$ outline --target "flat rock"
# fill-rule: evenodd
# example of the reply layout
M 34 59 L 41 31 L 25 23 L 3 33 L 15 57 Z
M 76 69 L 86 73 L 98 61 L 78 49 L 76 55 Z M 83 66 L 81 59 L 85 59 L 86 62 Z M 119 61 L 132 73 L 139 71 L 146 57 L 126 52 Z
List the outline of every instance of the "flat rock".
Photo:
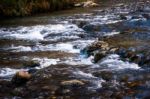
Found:
M 74 85 L 81 86 L 86 84 L 79 80 L 69 80 L 67 81 L 63 81 L 62 80 L 61 85 L 66 86 L 70 86 Z

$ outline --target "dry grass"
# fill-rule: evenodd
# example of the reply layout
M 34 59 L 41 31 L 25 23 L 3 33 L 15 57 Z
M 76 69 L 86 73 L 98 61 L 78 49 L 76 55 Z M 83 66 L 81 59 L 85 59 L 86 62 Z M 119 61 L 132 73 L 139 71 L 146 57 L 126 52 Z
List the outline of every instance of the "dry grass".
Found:
M 74 2 L 73 1 L 75 0 L 0 0 L 0 15 L 7 16 L 21 16 L 30 15 L 36 13 L 47 12 L 57 10 L 61 10 L 67 8 L 72 7 Z

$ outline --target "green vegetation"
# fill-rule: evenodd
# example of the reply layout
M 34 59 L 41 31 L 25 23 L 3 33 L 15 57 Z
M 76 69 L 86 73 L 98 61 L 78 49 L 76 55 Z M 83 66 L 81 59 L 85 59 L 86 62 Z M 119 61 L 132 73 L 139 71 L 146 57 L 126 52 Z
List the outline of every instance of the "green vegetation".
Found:
M 75 1 L 79 1 L 77 0 L 0 0 L 0 16 L 24 16 L 34 14 L 36 13 L 49 12 L 57 10 L 60 10 L 72 7 L 74 2 Z

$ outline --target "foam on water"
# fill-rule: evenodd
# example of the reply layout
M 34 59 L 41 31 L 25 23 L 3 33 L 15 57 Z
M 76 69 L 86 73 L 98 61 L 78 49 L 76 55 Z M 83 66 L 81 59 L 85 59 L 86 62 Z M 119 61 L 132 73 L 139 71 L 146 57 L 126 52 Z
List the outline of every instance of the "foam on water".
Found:
M 125 61 L 125 62 L 121 60 L 119 55 L 115 54 L 111 54 L 113 55 L 110 55 L 102 59 L 99 63 L 100 66 L 105 66 L 112 69 L 139 69 L 141 68 L 137 65 L 139 64 L 131 63 L 127 62 L 129 61 Z
M 56 44 L 50 44 L 45 46 L 39 45 L 35 47 L 34 48 L 35 51 L 39 51 L 37 50 L 44 51 L 61 51 L 71 53 L 78 53 L 81 51 L 78 49 L 74 49 L 72 44 L 68 43 L 60 43 Z
M 40 63 L 40 67 L 36 67 L 34 68 L 39 69 L 47 67 L 51 65 L 56 65 L 58 61 L 59 63 L 60 60 L 59 59 L 55 59 L 41 58 L 35 58 L 32 60 L 37 61 Z
M 5 49 L 7 50 L 11 50 L 13 52 L 24 52 L 33 51 L 31 52 L 40 51 L 59 51 L 71 53 L 80 53 L 80 49 L 75 49 L 73 45 L 70 43 L 57 43 L 59 44 L 55 44 L 41 45 L 37 45 L 33 47 L 27 46 L 13 46 L 10 48 Z
M 18 52 L 33 51 L 31 52 L 38 51 L 61 51 L 71 53 L 80 53 L 81 48 L 82 49 L 91 43 L 95 41 L 93 40 L 78 40 L 76 41 L 63 43 L 51 44 L 45 45 L 41 45 L 39 44 L 32 47 L 28 46 L 11 46 L 11 48 L 7 48 L 7 50 L 10 50 L 14 52 Z
M 17 69 L 5 68 L 1 68 L 0 71 L 0 78 L 7 78 L 8 76 L 8 78 L 14 75 L 15 74 L 17 74 L 15 73 L 21 70 L 22 69 Z
M 46 40 L 49 41 L 56 42 L 60 41 L 73 40 L 79 39 L 80 37 L 76 35 L 60 35 L 58 36 L 52 36 L 46 37 Z
M 79 70 L 72 73 L 78 78 L 90 81 L 91 84 L 92 82 L 92 85 L 87 88 L 91 89 L 95 89 L 100 88 L 102 87 L 101 83 L 105 82 L 103 79 L 99 78 L 98 78 L 94 76 L 90 73 L 86 73 L 82 71 Z
M 91 78 L 97 78 L 95 77 L 90 73 L 86 73 L 82 71 L 78 70 L 80 71 L 76 71 L 72 73 L 78 76 L 78 77 Z
M 104 33 L 104 36 L 111 36 L 121 33 L 119 32 L 111 32 L 107 33 Z
M 14 37 L 12 38 L 27 40 L 25 39 L 32 40 L 44 40 L 44 36 L 38 31 L 37 32 L 35 31 L 32 32 L 24 34 L 16 34 L 18 33 L 14 34 L 11 34 L 10 37 Z
M 96 16 L 90 21 L 93 21 L 89 24 L 101 24 L 99 25 L 108 24 L 112 24 L 117 23 L 122 21 L 123 20 L 119 20 L 118 17 L 112 14 L 111 16 L 111 14 L 109 15 L 110 14 L 103 16 L 102 15 Z
M 14 28 L 14 29 L 12 28 L 0 29 L 1 31 L 0 35 L 2 35 L 1 38 L 17 39 L 30 40 L 45 40 L 45 36 L 46 37 L 50 34 L 57 34 L 61 33 L 63 35 L 74 35 L 79 34 L 84 32 L 83 30 L 79 28 L 75 25 L 71 24 L 53 24 L 48 25 L 41 25 L 26 27 L 22 27 Z
M 92 61 L 93 57 L 85 58 L 81 56 L 77 58 L 76 57 L 74 58 L 71 57 L 67 59 L 68 60 L 61 62 L 63 63 L 71 65 L 93 65 Z
M 11 48 L 6 49 L 9 50 L 10 50 L 14 52 L 25 52 L 32 51 L 32 48 L 28 46 L 20 46 L 14 47 L 16 46 L 11 46 Z
M 22 71 L 27 71 L 31 69 L 30 67 L 29 68 L 19 69 L 5 68 L 0 68 L 0 78 L 8 79 L 12 77 L 14 76 L 12 75 L 14 75 L 18 72 L 24 70 Z M 40 66 L 33 68 L 32 69 L 40 69 L 45 68 L 52 65 L 56 65 L 58 61 L 59 63 L 60 60 L 59 59 L 55 59 L 41 58 L 36 58 L 32 59 L 34 61 L 38 61 L 40 64 Z
M 93 39 L 89 40 L 80 40 L 74 41 L 72 42 L 73 46 L 81 50 L 82 49 L 86 47 L 88 45 L 94 42 L 96 40 L 91 40 Z

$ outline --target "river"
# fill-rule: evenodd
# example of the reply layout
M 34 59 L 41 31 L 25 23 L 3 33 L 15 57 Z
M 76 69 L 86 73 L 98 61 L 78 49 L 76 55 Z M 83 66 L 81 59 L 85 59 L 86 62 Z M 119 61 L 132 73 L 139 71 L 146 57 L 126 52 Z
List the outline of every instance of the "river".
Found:
M 150 87 L 149 66 L 143 67 L 135 62 L 131 62 L 128 60 L 123 60 L 119 54 L 114 53 L 110 54 L 103 58 L 97 63 L 93 62 L 94 55 L 88 56 L 86 51 L 84 49 L 98 40 L 102 40 L 106 38 L 113 44 L 119 46 L 123 45 L 128 48 L 132 48 L 140 50 L 145 49 L 149 51 L 150 45 L 149 46 L 150 36 L 150 2 L 148 1 L 146 2 L 139 2 L 117 3 L 110 6 L 110 4 L 95 8 L 89 9 L 91 8 L 84 9 L 78 8 L 74 10 L 61 11 L 53 14 L 47 15 L 42 15 L 24 18 L 20 18 L 5 20 L 1 22 L 0 33 L 0 81 L 3 85 L 0 85 L 0 97 L 4 99 L 22 99 L 27 98 L 34 99 L 56 99 L 54 98 L 63 99 L 75 99 L 102 99 L 100 98 L 113 99 L 142 99 L 149 96 L 150 91 Z M 26 85 L 18 87 L 14 87 L 10 86 L 10 90 L 8 89 L 9 83 L 12 78 L 17 72 L 22 70 L 25 71 L 33 72 L 34 77 Z M 87 84 L 83 86 L 67 87 L 58 87 L 60 82 L 72 79 L 80 80 Z M 33 61 L 39 62 L 39 65 L 33 66 L 27 66 Z M 109 76 L 112 75 L 112 79 L 107 81 L 104 76 Z M 127 76 L 129 80 L 124 83 L 120 81 L 125 79 Z M 123 34 L 127 31 L 132 31 L 132 33 L 126 34 Z M 8 93 L 3 92 L 8 90 Z M 95 75 L 99 74 L 100 76 Z

